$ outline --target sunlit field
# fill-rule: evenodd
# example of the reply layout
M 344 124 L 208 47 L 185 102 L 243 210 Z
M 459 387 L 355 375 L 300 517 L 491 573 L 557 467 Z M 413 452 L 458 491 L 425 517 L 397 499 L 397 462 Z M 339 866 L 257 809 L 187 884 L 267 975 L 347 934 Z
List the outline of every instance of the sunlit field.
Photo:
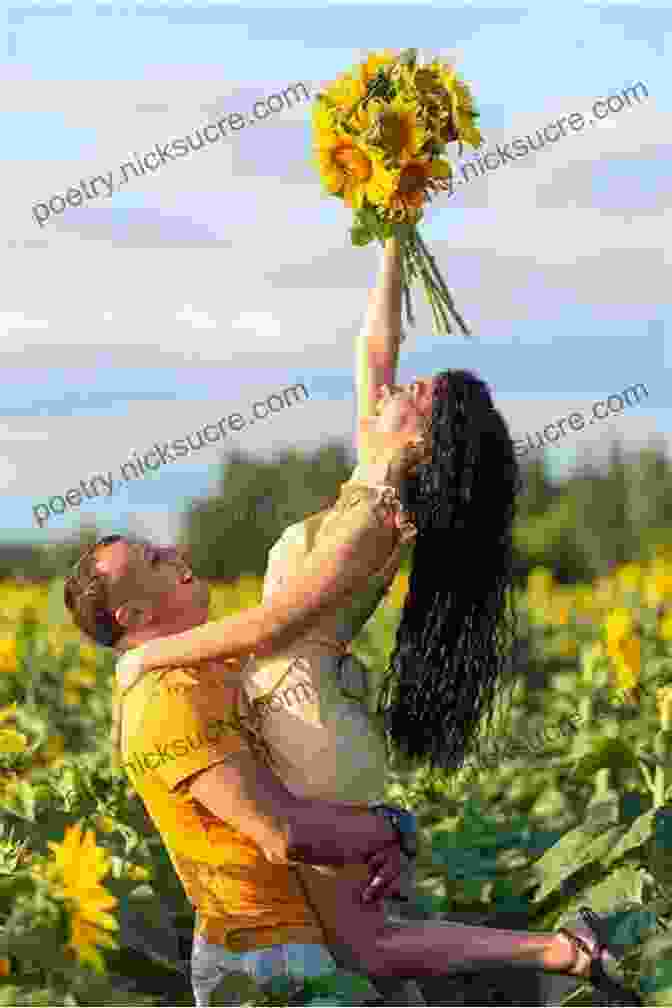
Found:
M 527 640 L 512 701 L 502 716 L 502 730 L 489 736 L 460 772 L 449 777 L 423 769 L 390 771 L 387 797 L 417 812 L 424 836 L 419 871 L 421 900 L 428 916 L 467 911 L 525 910 L 531 929 L 552 929 L 584 903 L 607 914 L 611 942 L 620 949 L 627 980 L 652 1005 L 672 1004 L 672 679 L 672 549 L 659 548 L 647 566 L 627 564 L 591 585 L 562 587 L 547 569 L 534 569 L 519 603 L 521 633 Z M 135 954 L 120 942 L 122 914 L 142 914 L 151 930 L 166 927 L 165 904 L 176 921 L 188 922 L 191 914 L 163 848 L 126 778 L 112 766 L 109 739 L 114 655 L 83 642 L 63 608 L 61 581 L 45 586 L 0 582 L 0 1005 L 193 1004 L 189 996 L 167 1002 L 134 988 Z M 356 649 L 378 676 L 382 672 L 408 584 L 400 573 L 389 596 L 356 642 Z M 305 984 L 299 1004 L 358 1004 L 371 993 L 365 980 L 338 971 L 333 977 Z M 212 585 L 212 619 L 254 604 L 261 598 L 261 580 L 246 577 L 231 585 Z M 155 973 L 168 979 L 182 969 L 179 948 L 173 958 L 148 950 Z M 286 1004 L 289 991 L 280 987 L 269 998 L 247 982 L 249 1004 Z M 570 1002 L 591 1005 L 590 986 Z

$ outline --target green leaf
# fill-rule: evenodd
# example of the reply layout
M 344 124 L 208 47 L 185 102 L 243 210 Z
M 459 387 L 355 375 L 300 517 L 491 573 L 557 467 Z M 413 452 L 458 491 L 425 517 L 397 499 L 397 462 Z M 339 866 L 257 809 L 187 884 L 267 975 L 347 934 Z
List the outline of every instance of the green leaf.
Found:
M 307 1005 L 328 1005 L 341 1006 L 358 1005 L 371 1003 L 372 999 L 379 1000 L 377 991 L 366 977 L 341 969 L 337 969 L 323 976 L 309 977 L 304 980 L 300 1001 L 296 1000 L 293 1003 Z M 288 1004 L 286 997 L 283 1001 L 277 1000 L 275 984 L 271 983 L 268 988 L 269 998 L 268 1004 Z
M 495 881 L 491 894 L 491 899 L 494 904 L 497 911 L 516 912 L 523 912 L 527 913 L 530 905 L 530 898 L 525 894 L 520 892 L 513 881 L 508 878 L 500 878 Z
M 269 1002 L 261 988 L 252 977 L 242 971 L 228 974 L 224 977 L 209 996 L 209 1004 L 214 1006 L 219 1005 L 265 1005 Z
M 654 935 L 657 923 L 657 914 L 648 908 L 638 908 L 617 911 L 605 920 L 605 933 L 608 938 L 608 943 L 619 958 Z
M 581 757 L 575 766 L 574 775 L 577 781 L 589 782 L 598 770 L 605 767 L 616 769 L 638 768 L 637 757 L 632 747 L 620 739 L 616 738 L 601 738 L 593 746 L 590 751 Z
M 602 858 L 602 864 L 604 868 L 608 868 L 626 854 L 635 849 L 646 844 L 654 833 L 657 810 L 653 809 L 640 816 L 631 824 L 625 833 Z
M 534 898 L 535 903 L 541 902 L 552 893 L 561 888 L 563 884 L 581 869 L 593 862 L 602 860 L 618 842 L 627 830 L 628 826 L 613 826 L 596 836 L 593 828 L 584 824 L 568 832 L 531 867 L 532 876 L 538 880 L 539 886 Z
M 572 897 L 563 916 L 563 922 L 566 918 L 566 914 L 575 913 L 581 905 L 588 904 L 597 912 L 606 914 L 634 904 L 639 906 L 643 904 L 646 875 L 644 870 L 632 865 L 625 865 L 613 871 L 609 876 L 594 884 L 588 886 Z
M 640 990 L 646 997 L 646 1004 L 668 1006 L 672 1003 L 672 935 L 668 934 L 657 936 L 649 940 L 644 947 L 641 965 Z
M 11 945 L 11 954 L 21 962 L 32 961 L 40 964 L 43 969 L 50 969 L 61 970 L 64 965 L 64 958 L 63 949 L 59 942 L 54 942 L 54 932 L 46 928 L 41 928 L 30 932 L 19 935 L 12 935 L 10 939 Z
M 354 247 L 363 247 L 367 245 L 372 241 L 374 236 L 370 234 L 370 232 L 363 227 L 358 227 L 356 226 L 350 229 L 351 242 Z

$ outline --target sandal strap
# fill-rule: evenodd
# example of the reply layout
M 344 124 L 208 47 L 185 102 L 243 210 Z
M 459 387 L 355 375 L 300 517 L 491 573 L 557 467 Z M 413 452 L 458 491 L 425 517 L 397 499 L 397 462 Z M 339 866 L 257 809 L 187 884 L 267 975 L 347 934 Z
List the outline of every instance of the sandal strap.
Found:
M 588 955 L 590 959 L 590 965 L 589 978 L 596 988 L 613 997 L 625 998 L 625 1002 L 634 1005 L 642 1004 L 639 997 L 609 976 L 605 971 L 602 960 L 602 953 L 609 950 L 603 940 L 602 921 L 598 915 L 588 907 L 581 907 L 578 911 L 579 916 L 595 935 L 597 942 L 596 950 L 591 950 L 586 941 L 578 935 L 564 927 L 557 928 L 558 932 L 563 934 L 577 947 Z
M 585 953 L 592 959 L 594 954 L 584 939 L 563 927 L 557 928 L 557 931 L 565 936 L 578 948 Z
M 578 914 L 587 925 L 595 934 L 600 943 L 601 949 L 606 948 L 603 938 L 602 920 L 597 913 L 587 906 L 583 906 L 578 909 Z

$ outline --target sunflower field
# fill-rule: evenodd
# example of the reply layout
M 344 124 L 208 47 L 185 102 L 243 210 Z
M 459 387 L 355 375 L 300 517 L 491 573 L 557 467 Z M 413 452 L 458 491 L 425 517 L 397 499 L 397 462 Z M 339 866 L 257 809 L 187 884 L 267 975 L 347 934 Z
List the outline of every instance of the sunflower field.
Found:
M 426 918 L 488 921 L 510 914 L 531 930 L 553 930 L 585 903 L 604 915 L 609 941 L 627 981 L 649 1005 L 672 1005 L 672 545 L 658 547 L 646 563 L 626 563 L 588 585 L 562 586 L 546 568 L 533 569 L 519 598 L 521 647 L 515 687 L 505 715 L 506 729 L 482 739 L 466 766 L 451 777 L 424 769 L 390 771 L 387 797 L 417 812 L 422 832 L 418 894 Z M 188 975 L 191 911 L 159 839 L 127 779 L 112 768 L 110 742 L 112 653 L 85 643 L 69 621 L 62 602 L 62 581 L 41 585 L 0 582 L 0 1005 L 124 1005 L 193 1004 Z M 390 594 L 356 641 L 356 650 L 377 675 L 383 671 L 408 583 L 400 572 Z M 367 981 L 336 970 L 334 977 L 310 982 L 290 995 L 293 1004 L 361 1004 Z M 212 586 L 212 619 L 258 602 L 262 581 L 249 577 Z M 564 1004 L 581 1005 L 600 1003 L 591 987 L 571 980 Z M 248 981 L 247 1004 L 288 1004 L 289 991 L 258 992 Z M 228 1003 L 222 990 L 211 1003 Z

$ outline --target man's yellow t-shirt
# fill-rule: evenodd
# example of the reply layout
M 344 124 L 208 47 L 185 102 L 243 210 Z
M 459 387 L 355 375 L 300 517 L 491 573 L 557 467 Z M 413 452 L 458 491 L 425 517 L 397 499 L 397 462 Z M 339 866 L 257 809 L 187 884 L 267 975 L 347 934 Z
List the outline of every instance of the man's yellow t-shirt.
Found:
M 189 900 L 197 911 L 197 931 L 209 940 L 225 945 L 234 952 L 290 941 L 324 943 L 323 933 L 305 898 L 301 883 L 292 866 L 269 862 L 254 841 L 216 817 L 188 794 L 188 779 L 240 751 L 254 748 L 254 740 L 238 717 L 239 689 L 221 683 L 221 674 L 205 663 L 191 669 L 173 668 L 149 671 L 124 692 L 117 686 L 121 731 L 121 765 L 143 802 L 162 839 Z M 139 647 L 126 653 L 117 664 L 117 672 L 140 670 Z

